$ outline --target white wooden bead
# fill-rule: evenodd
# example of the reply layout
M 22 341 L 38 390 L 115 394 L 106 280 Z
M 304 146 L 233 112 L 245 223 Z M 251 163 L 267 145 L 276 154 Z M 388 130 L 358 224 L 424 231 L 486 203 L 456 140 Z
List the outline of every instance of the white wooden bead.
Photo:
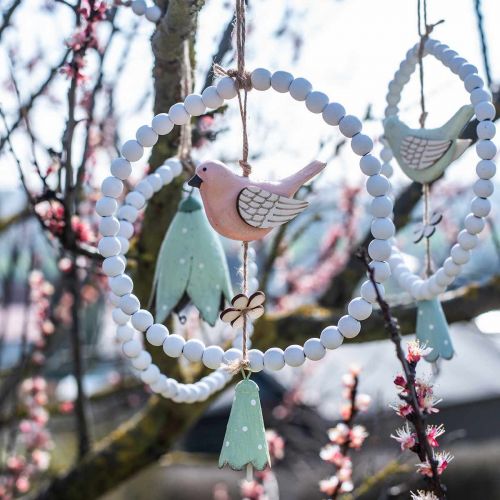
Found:
M 481 102 L 487 102 L 491 101 L 491 94 L 483 88 L 479 88 L 474 90 L 470 93 L 470 100 L 473 105 L 477 105 Z
M 144 179 L 138 183 L 135 187 L 135 190 L 142 194 L 145 198 L 147 200 L 151 198 L 153 196 L 154 192 L 152 185 L 145 179 Z
M 305 101 L 306 107 L 310 112 L 318 114 L 323 112 L 323 111 L 329 103 L 329 99 L 327 95 L 322 92 L 318 91 L 311 91 L 307 96 Z
M 115 236 L 118 232 L 120 228 L 120 223 L 116 217 L 112 216 L 108 216 L 106 217 L 102 217 L 99 223 L 99 229 L 100 233 L 104 236 Z
M 119 303 L 119 298 L 121 298 L 112 292 L 109 292 L 108 294 L 108 298 L 110 302 L 113 306 L 118 307 Z
M 388 239 L 394 236 L 395 232 L 395 228 L 394 224 L 391 219 L 387 218 L 374 218 L 371 224 L 371 232 L 374 238 L 379 239 Z
M 172 181 L 174 177 L 172 171 L 169 166 L 163 165 L 156 170 L 156 171 L 160 176 L 164 185 L 168 184 Z
M 381 196 L 387 194 L 390 190 L 390 184 L 387 178 L 379 174 L 369 176 L 366 182 L 366 187 L 367 191 L 370 195 L 374 197 Z
M 251 74 L 251 81 L 252 85 L 256 90 L 263 91 L 268 90 L 271 86 L 271 73 L 269 70 L 262 68 L 256 68 Z
M 304 344 L 304 348 L 303 348 L 305 356 L 309 359 L 315 361 L 322 359 L 326 355 L 326 350 L 319 338 L 309 338 Z
M 458 56 L 458 53 L 451 49 L 447 48 L 443 50 L 440 50 L 436 56 L 438 59 L 442 61 L 445 65 L 449 65 L 454 58 Z
M 389 163 L 385 163 L 382 165 L 381 172 L 379 172 L 387 178 L 389 178 L 393 176 L 394 170 L 391 164 Z
M 126 325 L 130 319 L 130 316 L 126 314 L 119 308 L 114 308 L 112 312 L 112 317 L 114 322 L 119 325 Z
M 381 283 L 385 281 L 390 277 L 391 273 L 390 266 L 387 262 L 383 261 L 371 261 L 370 266 L 374 271 L 374 278 L 377 283 Z
M 154 383 L 150 384 L 150 387 L 153 392 L 159 394 L 165 391 L 168 387 L 167 377 L 166 376 L 162 374 Z
M 351 147 L 354 153 L 360 156 L 366 155 L 372 150 L 373 146 L 373 142 L 370 137 L 364 134 L 359 133 L 354 136 L 351 141 Z
M 239 349 L 235 348 L 231 348 L 226 351 L 225 352 L 223 356 L 223 363 L 228 365 L 234 362 L 242 359 L 242 351 Z
M 333 126 L 337 126 L 345 115 L 346 111 L 344 107 L 341 104 L 334 102 L 328 104 L 325 108 L 322 113 L 323 118 L 326 123 Z
M 393 208 L 393 203 L 390 197 L 385 195 L 381 195 L 383 196 L 378 196 L 373 199 L 370 206 L 370 213 L 375 217 L 386 217 L 392 214 Z
M 125 203 L 134 207 L 139 210 L 143 208 L 145 206 L 146 202 L 146 198 L 139 192 L 134 190 L 127 194 L 125 198 Z
M 398 114 L 399 110 L 400 109 L 396 106 L 387 106 L 384 113 L 385 117 L 395 116 Z
M 468 64 L 463 64 L 460 68 L 458 74 L 461 80 L 465 80 L 469 75 L 478 73 L 478 71 L 477 67 L 471 64 L 467 63 Z
M 464 224 L 465 229 L 471 234 L 478 234 L 484 229 L 485 225 L 484 219 L 477 217 L 471 213 L 466 216 Z
M 168 391 L 171 397 L 175 396 L 177 394 L 180 384 L 175 380 L 170 378 L 167 380 L 168 386 Z M 209 389 L 209 385 L 200 381 L 200 385 L 203 383 L 203 385 Z
M 445 291 L 445 287 L 440 286 L 437 282 L 435 276 L 433 276 L 429 279 L 428 286 L 430 292 L 433 296 L 437 296 Z
M 264 354 L 264 367 L 269 370 L 277 371 L 283 368 L 285 364 L 284 353 L 282 349 L 274 347 L 267 350 Z
M 403 86 L 399 83 L 393 80 L 393 81 L 390 82 L 388 86 L 388 89 L 391 94 L 398 95 L 401 93 Z
M 453 58 L 449 65 L 450 70 L 455 74 L 459 74 L 461 69 L 467 62 L 464 58 L 460 57 L 457 57 Z
M 448 257 L 443 264 L 443 269 L 446 274 L 453 278 L 460 274 L 461 270 L 461 265 L 455 263 L 452 257 Z
M 164 342 L 167 337 L 168 337 L 169 333 L 168 329 L 163 324 L 155 323 L 149 327 L 146 332 L 146 338 L 149 343 L 154 346 L 161 346 Z
M 169 167 L 170 167 L 174 176 L 175 177 L 176 177 L 181 174 L 183 170 L 183 166 L 181 161 L 177 158 L 173 157 L 168 159 L 163 164 Z
M 401 99 L 401 95 L 399 94 L 394 94 L 390 92 L 386 95 L 386 102 L 390 105 L 397 105 L 400 101 Z
M 367 279 L 362 285 L 360 289 L 360 294 L 362 298 L 369 302 L 373 304 L 373 303 L 377 302 L 377 295 L 374 286 L 372 282 Z M 382 298 L 383 298 L 385 293 L 385 287 L 381 284 L 377 284 L 377 288 Z
M 117 177 L 111 176 L 103 180 L 101 187 L 102 195 L 114 198 L 118 198 L 121 194 L 123 190 L 123 183 Z
M 491 102 L 484 101 L 474 105 L 474 109 L 476 116 L 479 121 L 488 120 L 494 120 L 496 112 L 495 108 Z
M 121 207 L 120 208 L 117 215 L 119 220 L 126 220 L 129 222 L 134 223 L 136 220 L 138 216 L 138 211 L 135 207 L 126 204 Z
M 497 149 L 494 143 L 490 140 L 479 140 L 476 144 L 476 150 L 479 157 L 483 159 L 491 159 L 495 157 Z
M 184 103 L 186 109 L 188 113 L 192 116 L 198 116 L 203 115 L 206 111 L 206 106 L 203 101 L 202 96 L 198 94 L 190 94 L 185 98 Z
M 336 326 L 329 326 L 322 330 L 320 337 L 320 340 L 324 347 L 328 349 L 335 349 L 339 347 L 342 343 L 344 338 Z
M 140 306 L 139 299 L 135 295 L 131 294 L 126 294 L 120 298 L 119 306 L 125 314 L 131 315 L 135 313 L 139 310 Z
M 370 154 L 365 154 L 360 160 L 359 165 L 360 163 L 360 168 L 363 173 L 368 176 L 372 176 L 380 173 L 381 169 L 381 165 L 379 160 L 374 156 Z
M 96 206 L 96 211 L 101 217 L 108 216 L 112 216 L 115 212 L 118 206 L 116 200 L 113 198 L 107 197 L 103 197 L 97 201 Z
M 446 287 L 452 283 L 454 279 L 454 278 L 446 274 L 443 268 L 440 268 L 436 273 L 436 283 L 442 287 Z
M 495 124 L 492 121 L 488 120 L 484 120 L 486 121 L 479 122 L 476 128 L 477 134 L 479 139 L 491 139 L 495 136 L 496 130 Z
M 125 180 L 129 177 L 132 171 L 132 167 L 129 161 L 124 158 L 119 157 L 113 160 L 111 164 L 110 170 L 113 176 L 117 177 L 118 179 Z
M 248 357 L 250 365 L 250 368 L 252 372 L 258 372 L 263 370 L 264 366 L 264 355 L 260 350 L 256 349 L 252 349 L 248 351 Z
M 131 162 L 137 161 L 144 155 L 144 150 L 140 143 L 135 140 L 127 140 L 123 145 L 121 151 L 122 156 L 127 160 Z
M 432 50 L 433 50 L 432 54 L 433 53 L 437 59 L 441 60 L 442 56 L 445 51 L 449 49 L 449 48 L 450 47 L 445 44 L 439 43 L 441 44 L 437 44 Z
M 491 204 L 489 200 L 484 198 L 477 197 L 472 200 L 471 205 L 471 210 L 474 215 L 478 217 L 484 217 L 488 216 L 491 210 Z
M 362 298 L 358 298 L 351 300 L 348 306 L 348 312 L 355 320 L 362 321 L 366 319 L 371 315 L 372 311 L 372 305 L 368 302 Z
M 161 18 L 162 14 L 162 12 L 160 8 L 156 5 L 148 6 L 145 12 L 145 17 L 150 21 L 154 23 L 156 23 Z
M 294 367 L 298 367 L 302 365 L 305 361 L 306 357 L 305 358 L 304 350 L 301 346 L 297 345 L 290 345 L 285 349 L 284 353 L 284 357 L 285 363 L 289 366 Z
M 225 76 L 218 81 L 216 87 L 217 87 L 217 91 L 221 97 L 227 100 L 236 97 L 238 92 L 236 84 L 233 78 L 229 77 L 230 76 Z
M 294 79 L 293 75 L 287 72 L 283 71 L 276 71 L 271 77 L 271 85 L 274 90 L 280 93 L 287 93 L 291 84 Z
M 199 393 L 197 389 L 196 386 L 192 385 L 193 384 L 188 384 L 186 387 L 188 392 L 188 396 L 185 402 L 192 403 L 196 401 L 199 395 Z
M 202 357 L 202 361 L 204 365 L 208 368 L 212 369 L 216 369 L 220 367 L 223 358 L 224 352 L 221 346 L 213 345 L 206 348 L 203 353 Z
M 121 250 L 120 241 L 115 237 L 111 236 L 107 236 L 100 239 L 98 246 L 98 250 L 100 254 L 104 257 L 110 257 L 119 254 Z
M 370 257 L 374 260 L 379 261 L 384 261 L 388 260 L 391 254 L 391 245 L 388 241 L 384 240 L 377 239 L 373 239 L 368 246 L 368 253 Z
M 125 265 L 122 259 L 116 256 L 106 258 L 103 262 L 102 267 L 105 274 L 112 277 L 123 273 L 125 269 Z
M 391 161 L 393 158 L 393 154 L 391 148 L 387 147 L 383 147 L 380 153 L 380 158 L 381 156 L 382 161 L 387 162 Z
M 496 171 L 496 166 L 493 160 L 481 160 L 476 167 L 476 172 L 478 176 L 482 179 L 489 179 L 495 175 Z M 480 122 L 483 123 L 489 123 L 487 122 Z
M 162 113 L 155 116 L 152 121 L 152 127 L 155 132 L 160 135 L 165 135 L 172 131 L 174 124 L 170 118 L 167 113 Z
M 161 178 L 159 174 L 155 173 L 151 173 L 146 177 L 146 181 L 152 186 L 154 192 L 158 192 L 163 186 L 163 183 Z
M 465 249 L 466 250 L 470 250 L 476 247 L 479 241 L 477 236 L 469 233 L 468 231 L 464 230 L 462 230 L 459 234 L 457 240 L 461 247 Z
M 140 374 L 140 377 L 143 382 L 147 384 L 152 384 L 158 380 L 161 374 L 159 369 L 157 365 L 152 364 L 144 371 Z
M 124 353 L 127 357 L 135 357 L 139 355 L 142 350 L 142 346 L 140 342 L 137 340 L 129 340 L 123 344 L 122 349 Z
M 179 125 L 183 125 L 189 122 L 190 116 L 185 107 L 183 103 L 176 103 L 170 107 L 168 114 L 170 119 L 174 124 Z
M 121 342 L 123 343 L 130 340 L 134 338 L 135 331 L 132 327 L 126 324 L 124 324 L 117 327 L 117 339 Z
M 182 353 L 183 348 L 185 344 L 184 338 L 176 334 L 172 334 L 165 339 L 163 343 L 163 349 L 166 354 L 171 357 L 178 358 Z
M 345 315 L 340 318 L 337 326 L 341 334 L 346 338 L 353 338 L 357 336 L 360 332 L 361 326 L 360 322 L 355 319 L 349 315 Z
M 133 314 L 131 318 L 132 325 L 138 330 L 142 332 L 146 331 L 149 327 L 153 325 L 154 321 L 153 317 L 150 312 L 144 309 L 140 309 Z
M 410 292 L 413 297 L 418 299 L 418 298 L 420 295 L 420 290 L 423 284 L 423 282 L 422 280 L 418 280 L 418 281 L 412 283 L 412 284 L 410 288 Z
M 475 195 L 484 198 L 486 198 L 492 195 L 494 190 L 494 186 L 491 180 L 483 179 L 478 179 L 473 186 L 473 191 Z
M 464 86 L 466 90 L 470 93 L 471 92 L 475 89 L 478 88 L 482 88 L 484 85 L 484 83 L 480 76 L 476 74 L 469 74 L 464 80 Z
M 340 120 L 339 125 L 339 129 L 342 134 L 346 137 L 350 138 L 357 134 L 361 132 L 362 127 L 362 123 L 357 117 L 350 115 L 346 115 Z
M 405 72 L 399 70 L 395 72 L 394 79 L 394 80 L 399 83 L 399 84 L 404 85 L 409 82 L 410 78 L 410 75 Z
M 150 365 L 152 361 L 152 358 L 150 354 L 146 351 L 142 350 L 138 356 L 132 360 L 132 366 L 138 370 L 143 370 L 147 369 Z
M 174 402 L 179 403 L 183 403 L 187 401 L 188 396 L 188 392 L 187 388 L 183 385 L 179 385 L 177 393 L 172 399 Z
M 455 244 L 452 248 L 450 254 L 453 261 L 457 264 L 462 265 L 468 262 L 470 258 L 470 251 L 463 249 L 459 244 Z
M 202 99 L 204 104 L 207 108 L 214 109 L 219 108 L 224 103 L 224 99 L 218 92 L 216 86 L 208 86 L 202 93 Z
M 129 240 L 120 236 L 117 236 L 118 241 L 119 239 L 121 249 L 121 253 L 125 255 L 128 251 L 130 247 L 130 243 Z
M 428 53 L 434 53 L 434 50 L 440 45 L 439 41 L 438 41 L 434 39 L 427 39 L 424 46 L 424 51 Z M 409 60 L 410 56 L 417 57 L 418 53 L 418 48 L 414 47 L 408 51 L 406 55 L 406 56 Z
M 131 4 L 131 8 L 133 12 L 137 15 L 143 15 L 146 11 L 146 4 L 144 0 L 133 0 Z
M 143 125 L 137 130 L 136 134 L 136 138 L 139 143 L 144 147 L 151 147 L 155 145 L 158 140 L 158 134 L 151 127 L 147 125 Z
M 303 78 L 295 78 L 292 82 L 289 88 L 289 91 L 292 98 L 298 101 L 305 101 L 308 96 L 312 90 L 312 85 L 307 79 Z
M 113 292 L 120 297 L 126 294 L 131 292 L 133 288 L 133 283 L 131 279 L 128 275 L 123 274 L 118 276 L 110 278 L 109 281 L 110 287 Z
M 185 343 L 183 350 L 183 356 L 189 361 L 193 362 L 197 362 L 201 361 L 203 353 L 205 349 L 205 345 L 201 340 L 197 339 L 190 339 Z

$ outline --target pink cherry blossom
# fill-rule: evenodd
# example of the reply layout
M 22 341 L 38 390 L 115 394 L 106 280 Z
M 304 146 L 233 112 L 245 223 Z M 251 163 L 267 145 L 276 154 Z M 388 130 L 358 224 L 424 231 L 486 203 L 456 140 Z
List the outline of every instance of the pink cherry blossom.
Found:
M 441 452 L 436 452 L 433 456 L 434 461 L 437 463 L 437 472 L 440 476 L 446 469 L 454 457 L 448 452 L 440 451 Z M 433 476 L 432 468 L 428 459 L 426 461 L 416 464 L 417 468 L 417 472 L 425 476 L 429 477 Z
M 417 339 L 408 343 L 407 354 L 406 358 L 408 362 L 414 364 L 418 363 L 421 359 L 429 354 L 432 350 L 432 348 L 428 348 L 425 344 L 421 344 L 419 340 Z
M 335 494 L 337 490 L 339 485 L 339 481 L 338 477 L 334 476 L 329 477 L 331 478 L 325 480 L 321 480 L 319 484 L 320 488 L 320 491 L 330 496 L 334 495 Z
M 414 500 L 439 500 L 437 496 L 432 492 L 422 491 L 424 490 L 418 490 L 417 493 L 411 492 L 411 499 Z
M 410 449 L 414 447 L 417 441 L 415 433 L 411 431 L 408 424 L 396 430 L 396 434 L 394 436 L 392 433 L 390 437 L 394 439 L 399 442 L 401 446 L 401 450 Z
M 360 449 L 365 440 L 369 435 L 364 426 L 360 425 L 355 425 L 351 430 L 349 436 L 349 447 L 356 449 Z
M 426 429 L 427 440 L 432 447 L 439 447 L 439 445 L 437 439 L 439 437 L 445 433 L 444 425 L 440 424 L 439 426 L 433 425 L 428 425 Z

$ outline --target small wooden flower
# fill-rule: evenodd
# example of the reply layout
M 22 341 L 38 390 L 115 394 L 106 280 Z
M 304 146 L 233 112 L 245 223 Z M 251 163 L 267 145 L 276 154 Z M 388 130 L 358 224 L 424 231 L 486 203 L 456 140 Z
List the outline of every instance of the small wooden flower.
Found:
M 264 313 L 265 294 L 261 291 L 257 291 L 249 297 L 244 294 L 239 294 L 234 297 L 231 302 L 231 307 L 224 309 L 220 315 L 220 319 L 225 322 L 230 324 L 234 328 L 239 328 L 243 327 L 245 316 L 251 320 L 259 319 Z
M 419 223 L 414 232 L 415 236 L 414 239 L 414 243 L 418 243 L 424 238 L 430 238 L 434 234 L 436 230 L 436 226 L 441 222 L 442 218 L 442 214 L 434 213 L 431 217 L 428 224 Z

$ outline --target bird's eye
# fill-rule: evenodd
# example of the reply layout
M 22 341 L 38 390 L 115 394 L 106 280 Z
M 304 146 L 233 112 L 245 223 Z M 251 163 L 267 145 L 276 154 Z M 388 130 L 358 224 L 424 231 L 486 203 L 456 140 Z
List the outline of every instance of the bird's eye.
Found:
M 206 171 L 207 171 L 207 167 L 205 167 L 201 170 Z

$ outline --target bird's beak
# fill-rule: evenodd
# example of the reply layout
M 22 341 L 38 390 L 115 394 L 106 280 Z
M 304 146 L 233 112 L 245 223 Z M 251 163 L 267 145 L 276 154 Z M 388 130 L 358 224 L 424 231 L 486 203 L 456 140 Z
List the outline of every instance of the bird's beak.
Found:
M 202 180 L 199 176 L 195 174 L 188 182 L 188 185 L 192 187 L 199 188 L 200 188 L 201 185 L 203 181 Z

